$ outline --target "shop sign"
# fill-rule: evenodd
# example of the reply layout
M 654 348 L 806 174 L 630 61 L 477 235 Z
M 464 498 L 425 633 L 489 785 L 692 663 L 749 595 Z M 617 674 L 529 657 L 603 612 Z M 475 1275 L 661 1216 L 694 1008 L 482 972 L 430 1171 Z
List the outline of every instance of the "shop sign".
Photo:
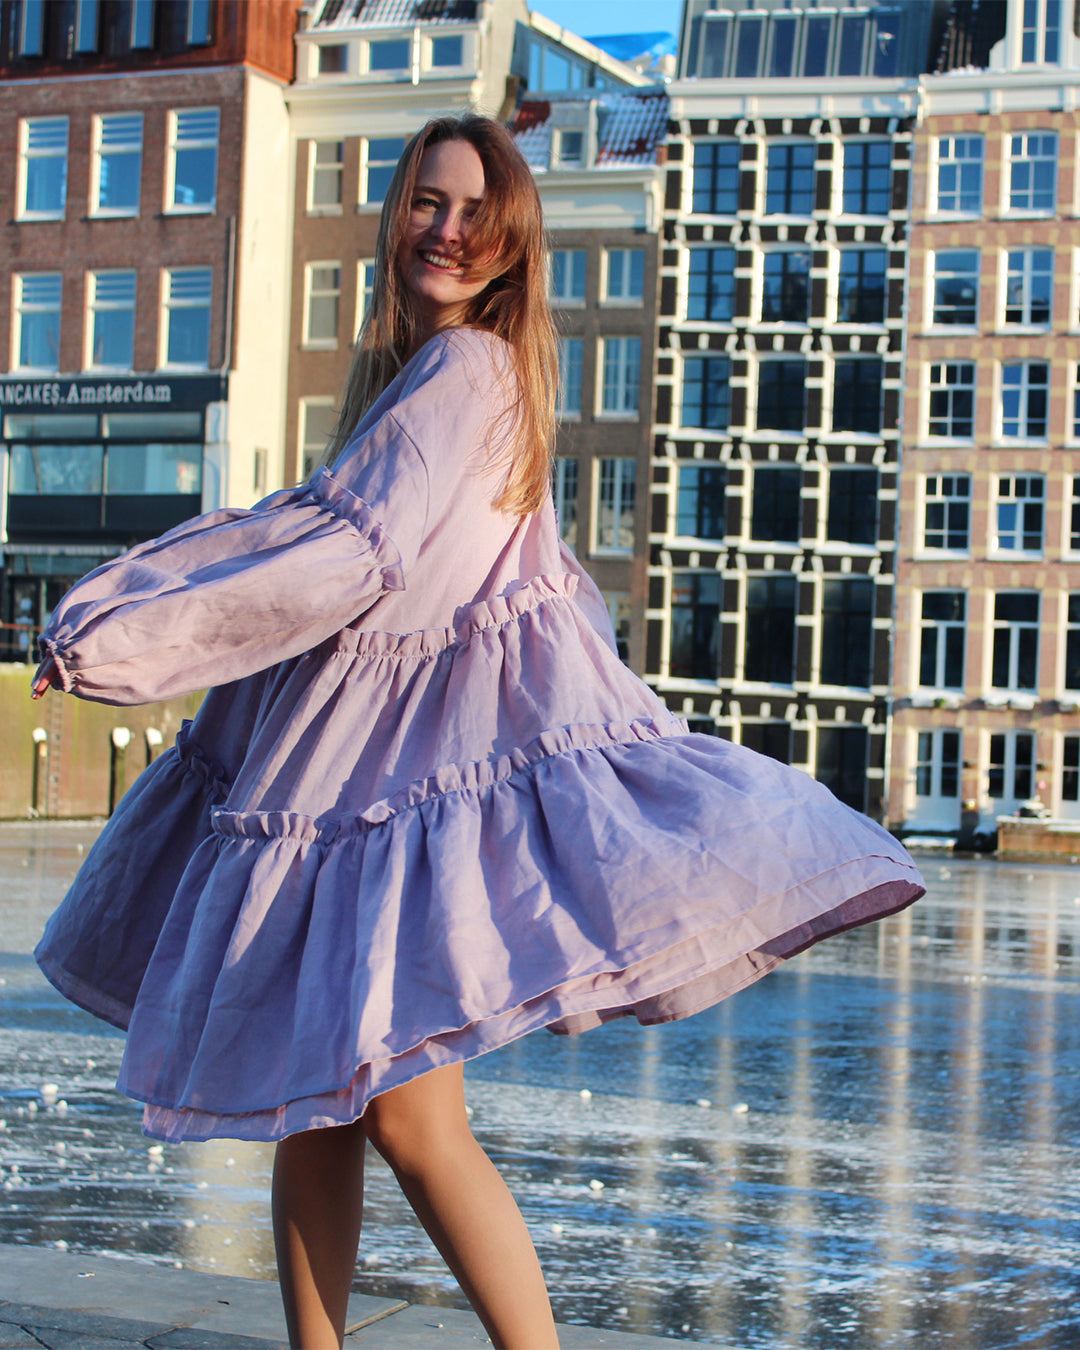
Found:
M 196 408 L 226 398 L 226 380 L 224 376 L 209 376 L 158 378 L 121 377 L 105 380 L 98 378 L 57 378 L 50 380 L 0 380 L 0 410 L 18 409 L 29 412 L 68 411 L 76 409 L 116 409 L 124 407 L 143 407 Z

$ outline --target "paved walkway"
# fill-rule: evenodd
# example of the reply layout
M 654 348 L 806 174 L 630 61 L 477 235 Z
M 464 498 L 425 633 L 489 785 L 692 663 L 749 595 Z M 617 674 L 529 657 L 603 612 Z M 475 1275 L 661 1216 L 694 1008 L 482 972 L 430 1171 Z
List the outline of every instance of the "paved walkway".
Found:
M 263 1350 L 286 1349 L 285 1328 L 275 1283 L 228 1277 L 149 1264 L 124 1257 L 84 1256 L 50 1249 L 0 1244 L 0 1349 L 42 1347 L 52 1350 Z M 354 1294 L 350 1301 L 346 1346 L 361 1350 L 455 1350 L 490 1344 L 478 1320 L 470 1313 Z M 680 1343 L 668 1338 L 562 1325 L 559 1336 L 564 1350 L 671 1350 Z

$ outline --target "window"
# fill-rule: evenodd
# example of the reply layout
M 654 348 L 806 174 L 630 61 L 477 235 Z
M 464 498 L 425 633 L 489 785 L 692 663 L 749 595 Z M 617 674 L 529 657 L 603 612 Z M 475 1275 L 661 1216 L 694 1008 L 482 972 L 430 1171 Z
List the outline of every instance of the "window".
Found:
M 212 284 L 212 270 L 208 268 L 180 268 L 165 272 L 165 317 L 164 365 L 208 369 L 209 360 Z
M 719 671 L 719 654 L 722 581 L 717 573 L 675 572 L 672 577 L 672 591 L 670 613 L 669 673 L 671 677 L 717 680 Z
M 763 271 L 761 317 L 763 322 L 782 322 L 805 323 L 808 317 L 810 252 L 801 250 L 766 251 L 763 256 Z
M 1010 211 L 1052 212 L 1055 206 L 1056 186 L 1057 140 L 1056 132 L 1032 132 L 1015 133 L 1008 138 L 1009 184 L 1009 207 Z
M 725 430 L 730 424 L 730 359 L 722 356 L 686 357 L 683 362 L 683 379 L 681 425 L 685 427 L 719 430 Z
M 458 36 L 437 36 L 432 39 L 431 46 L 431 67 L 436 68 L 461 67 L 464 57 L 463 37 Z
M 131 0 L 130 25 L 130 45 L 133 50 L 151 49 L 154 44 L 154 21 L 156 0 Z
M 1067 617 L 1065 655 L 1065 664 L 1063 688 L 1073 691 L 1080 690 L 1080 593 L 1072 593 L 1067 596 Z
M 874 582 L 866 577 L 824 580 L 822 591 L 822 615 L 820 645 L 820 680 L 826 684 L 869 688 L 871 681 L 873 638 L 872 620 L 873 616 Z
M 757 427 L 767 429 L 801 431 L 805 423 L 805 396 L 806 362 L 800 359 L 763 360 L 759 366 L 757 412 Z
M 1033 692 L 1037 687 L 1039 592 L 998 592 L 994 598 L 992 666 L 992 688 Z
M 1016 804 L 1032 799 L 1034 784 L 1034 759 L 1035 739 L 1033 733 L 1016 731 L 992 734 L 990 740 L 987 792 L 989 797 L 996 800 L 1006 800 Z
M 210 43 L 212 39 L 211 16 L 211 0 L 187 0 L 187 42 L 191 45 L 205 45 Z
M 854 14 L 842 16 L 840 24 L 840 34 L 838 46 L 836 73 L 842 76 L 855 76 L 864 74 L 864 47 L 867 25 L 867 15 Z
M 805 77 L 824 76 L 828 69 L 831 39 L 832 17 L 827 15 L 805 15 L 804 20 L 804 38 L 802 72 Z
M 23 0 L 18 19 L 18 55 L 23 56 L 41 56 L 44 50 L 44 34 L 45 0 Z
M 1069 551 L 1075 552 L 1080 551 L 1080 476 L 1074 476 L 1071 481 L 1070 523 L 1069 530 L 1069 541 L 1068 545 Z
M 559 392 L 557 404 L 557 415 L 564 418 L 580 416 L 582 407 L 583 349 L 584 343 L 582 337 L 560 337 L 558 341 L 559 363 Z
M 347 74 L 348 64 L 348 45 L 341 43 L 324 43 L 317 46 L 317 75 Z
M 552 160 L 553 166 L 572 168 L 580 167 L 584 164 L 585 150 L 585 139 L 583 130 L 575 128 L 563 128 L 553 131 L 553 145 Z
M 691 320 L 726 323 L 731 321 L 734 313 L 736 253 L 734 249 L 723 247 L 689 249 L 688 297 L 686 317 Z
M 877 541 L 878 472 L 874 469 L 832 467 L 829 473 L 826 537 L 830 541 L 873 546 Z
M 745 622 L 744 678 L 749 681 L 788 685 L 794 681 L 795 617 L 796 613 L 796 579 L 784 573 L 767 576 L 752 576 L 747 579 Z
M 724 539 L 726 531 L 725 515 L 726 467 L 715 465 L 683 464 L 678 470 L 675 530 L 677 536 L 708 540 Z
M 982 136 L 976 135 L 940 136 L 937 141 L 936 209 L 941 212 L 979 215 L 982 207 L 984 142 Z
M 892 185 L 892 143 L 887 140 L 873 141 L 855 141 L 845 143 L 843 154 L 843 211 L 848 214 L 873 215 L 887 215 L 891 207 Z
M 754 468 L 750 536 L 754 540 L 797 543 L 801 536 L 801 502 L 802 470 L 797 467 L 775 467 L 760 465 Z
M 610 301 L 639 302 L 644 298 L 644 249 L 606 249 L 605 254 L 605 285 L 604 298 Z
M 1006 439 L 1041 440 L 1047 436 L 1049 365 L 1043 362 L 1021 362 L 1002 365 L 1001 436 Z
M 605 602 L 615 638 L 617 654 L 622 661 L 627 661 L 629 657 L 631 622 L 631 601 L 629 592 L 604 590 L 602 594 Z
M 1047 326 L 1051 320 L 1054 261 L 1053 249 L 1026 248 L 1008 251 L 1005 297 L 1005 323 L 1032 326 Z
M 170 118 L 171 150 L 171 180 L 170 209 L 185 211 L 213 211 L 215 204 L 220 113 L 216 107 L 175 111 Z
M 60 219 L 65 211 L 68 146 L 68 119 L 63 117 L 25 119 L 20 122 L 21 140 L 21 219 Z
M 1005 474 L 997 477 L 996 524 L 993 546 L 996 551 L 1014 551 L 1042 554 L 1043 544 L 1045 483 L 1041 474 Z
M 839 323 L 882 324 L 886 316 L 886 275 L 889 254 L 883 249 L 845 249 L 840 252 L 837 317 Z
M 134 365 L 134 336 L 136 293 L 136 272 L 131 270 L 94 272 L 89 275 L 88 297 L 89 309 L 87 366 L 94 369 L 131 370 Z
M 918 732 L 917 743 L 915 785 L 916 795 L 920 797 L 955 798 L 959 796 L 961 759 L 961 736 L 959 731 L 950 729 L 936 729 Z
M 577 504 L 579 473 L 579 464 L 576 458 L 557 456 L 554 461 L 553 470 L 553 497 L 560 537 L 573 547 L 577 544 Z
M 832 431 L 846 431 L 876 433 L 881 430 L 881 399 L 883 366 L 880 360 L 872 358 L 839 358 L 835 360 L 832 423 Z
M 975 432 L 975 361 L 940 361 L 930 367 L 930 386 L 929 415 L 926 426 L 927 435 L 946 437 L 950 440 L 970 441 Z
M 586 279 L 587 251 L 582 249 L 558 249 L 551 253 L 551 279 L 550 298 L 556 306 L 582 305 L 586 300 Z
M 593 546 L 593 553 L 628 555 L 633 553 L 636 461 L 629 457 L 606 457 L 599 459 Z
M 1053 64 L 1059 61 L 1061 33 L 1061 0 L 1023 0 L 1021 39 L 1021 64 Z
M 305 346 L 333 347 L 337 345 L 341 288 L 341 265 L 335 262 L 308 263 L 305 268 L 305 316 L 303 340 Z
M 730 17 L 719 13 L 712 12 L 702 15 L 700 33 L 700 50 L 698 74 L 704 78 L 714 78 L 723 77 L 726 73 L 726 62 L 730 24 Z
M 405 148 L 405 138 L 400 137 L 368 138 L 363 141 L 363 164 L 361 202 L 368 205 L 382 205 L 397 163 Z
M 139 209 L 143 128 L 143 114 L 105 114 L 96 119 L 94 210 L 96 214 L 120 215 L 136 215 Z
M 813 142 L 772 144 L 768 146 L 767 159 L 765 213 L 772 214 L 810 215 L 814 205 L 816 147 Z
M 692 210 L 694 214 L 724 215 L 729 216 L 735 215 L 739 207 L 740 160 L 741 152 L 740 143 L 736 141 L 716 141 L 696 144 L 694 148 L 693 171 Z
M 861 726 L 833 726 L 823 725 L 818 727 L 815 777 L 839 799 L 854 810 L 863 811 L 866 803 L 867 769 L 869 734 L 866 728 Z
M 1061 796 L 1063 802 L 1080 802 L 1080 736 L 1072 734 L 1063 736 L 1063 760 Z
M 375 72 L 399 71 L 409 69 L 411 65 L 411 56 L 412 42 L 408 37 L 370 41 L 367 45 L 368 57 L 368 71 Z
M 312 211 L 331 211 L 340 210 L 343 199 L 342 188 L 345 144 L 342 140 L 309 141 L 309 180 L 308 209 Z
M 786 722 L 753 722 L 743 721 L 740 731 L 740 744 L 749 749 L 785 764 L 791 764 L 791 726 Z
M 601 407 L 603 414 L 618 416 L 636 416 L 638 412 L 641 369 L 641 339 L 634 337 L 607 337 L 601 339 L 602 399 Z
M 923 592 L 921 604 L 919 687 L 941 689 L 962 689 L 964 684 L 964 654 L 966 634 L 966 592 L 960 591 L 942 591 Z
M 752 78 L 758 75 L 761 47 L 765 24 L 763 16 L 755 14 L 738 15 L 735 41 L 733 75 L 737 78 Z
M 789 77 L 793 72 L 796 38 L 798 31 L 798 17 L 792 16 L 774 15 L 771 24 L 771 47 L 767 74 L 772 77 Z
M 932 322 L 936 325 L 976 325 L 977 318 L 980 265 L 980 253 L 978 249 L 941 250 L 933 254 L 933 305 Z
M 969 550 L 970 528 L 971 480 L 968 474 L 928 475 L 925 480 L 923 548 L 964 552 Z
M 76 0 L 74 32 L 74 49 L 76 53 L 88 53 L 96 51 L 98 44 L 99 0 Z
M 15 301 L 15 320 L 14 349 L 16 356 L 15 369 L 23 371 L 58 372 L 59 363 L 62 287 L 62 275 L 58 273 L 18 273 L 14 279 Z
M 300 400 L 300 430 L 301 474 L 306 481 L 323 461 L 337 420 L 336 413 L 332 401 L 326 398 L 308 398 Z

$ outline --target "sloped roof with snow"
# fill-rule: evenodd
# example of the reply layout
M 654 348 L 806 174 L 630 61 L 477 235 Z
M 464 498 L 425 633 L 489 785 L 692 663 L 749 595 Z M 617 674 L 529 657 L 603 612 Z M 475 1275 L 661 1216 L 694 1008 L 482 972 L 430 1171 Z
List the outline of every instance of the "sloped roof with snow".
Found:
M 477 0 L 322 0 L 311 28 L 322 31 L 368 26 L 397 27 L 421 23 L 454 22 L 470 22 L 476 19 Z
M 669 105 L 668 95 L 660 89 L 597 92 L 594 96 L 597 107 L 597 140 L 595 166 L 599 168 L 625 168 L 655 164 L 666 135 Z M 575 99 L 555 100 L 525 98 L 520 105 L 511 127 L 518 146 L 530 166 L 536 169 L 548 169 L 550 162 L 553 123 L 552 111 L 565 103 L 582 103 L 580 96 Z

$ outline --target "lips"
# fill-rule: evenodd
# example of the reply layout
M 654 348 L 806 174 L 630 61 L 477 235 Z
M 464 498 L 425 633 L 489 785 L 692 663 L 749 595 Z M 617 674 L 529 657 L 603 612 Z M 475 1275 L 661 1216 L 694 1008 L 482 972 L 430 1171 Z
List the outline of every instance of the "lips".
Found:
M 431 252 L 418 250 L 418 254 L 422 261 L 441 270 L 459 272 L 463 270 L 461 263 L 457 260 Z

